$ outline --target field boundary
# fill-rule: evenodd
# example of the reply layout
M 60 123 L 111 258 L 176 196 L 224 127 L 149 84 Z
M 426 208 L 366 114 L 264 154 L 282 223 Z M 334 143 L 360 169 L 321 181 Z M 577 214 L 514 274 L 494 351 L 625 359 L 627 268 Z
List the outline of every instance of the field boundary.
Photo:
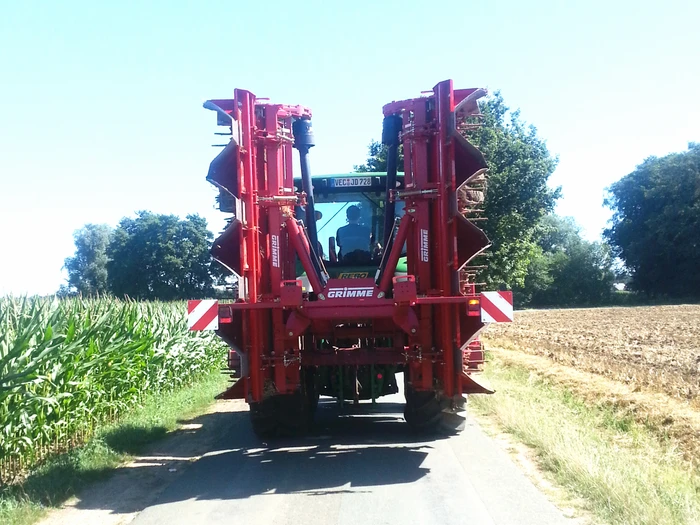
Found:
M 539 375 L 543 378 L 568 390 L 583 400 L 586 404 L 615 410 L 619 418 L 625 418 L 643 426 L 655 435 L 660 442 L 677 448 L 682 454 L 684 460 L 693 468 L 700 468 L 700 411 L 695 409 L 688 403 L 671 396 L 648 389 L 644 389 L 610 379 L 595 373 L 583 371 L 557 363 L 550 359 L 516 350 L 499 347 L 490 347 L 489 352 L 500 359 L 506 366 L 519 366 Z
M 471 411 L 517 443 L 526 446 L 546 479 L 558 488 L 553 495 L 560 505 L 576 507 L 583 520 L 590 514 L 605 524 L 645 525 L 649 523 L 675 525 L 700 523 L 700 472 L 692 452 L 696 446 L 698 414 L 684 406 L 677 400 L 661 394 L 635 391 L 628 386 L 605 378 L 559 365 L 545 358 L 499 348 L 489 348 L 489 357 L 484 374 L 497 392 L 492 396 L 473 396 L 470 402 Z M 661 407 L 677 409 L 670 416 L 671 421 L 662 419 Z
M 514 323 L 491 326 L 485 336 L 485 340 L 498 347 L 504 347 L 548 358 L 560 364 L 593 373 L 636 387 L 666 394 L 693 405 L 695 409 L 700 410 L 700 365 L 697 352 L 700 322 L 700 305 L 683 305 L 627 308 L 614 307 L 544 310 L 526 310 L 516 312 Z

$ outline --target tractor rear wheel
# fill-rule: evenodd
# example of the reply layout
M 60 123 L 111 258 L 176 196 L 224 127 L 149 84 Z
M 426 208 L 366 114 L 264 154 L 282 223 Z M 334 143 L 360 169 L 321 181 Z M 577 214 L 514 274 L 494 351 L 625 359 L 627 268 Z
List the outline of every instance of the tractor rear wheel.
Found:
M 281 395 L 273 395 L 258 403 L 250 403 L 250 417 L 254 433 L 260 438 L 289 437 L 298 437 L 303 435 L 309 430 L 311 419 L 311 410 L 309 398 L 305 393 L 299 391 L 293 394 Z
M 305 393 L 308 398 L 311 416 L 312 420 L 317 410 L 319 399 L 319 391 L 316 380 L 317 371 L 315 367 L 304 367 L 302 371 L 304 382 Z
M 409 426 L 415 430 L 425 432 L 433 432 L 439 429 L 442 419 L 442 406 L 434 391 L 417 391 L 410 385 L 406 383 L 405 388 L 406 405 L 404 411 L 404 417 Z
M 406 381 L 404 389 L 406 400 L 404 412 L 404 417 L 409 426 L 415 431 L 425 433 L 439 433 L 451 435 L 458 433 L 464 430 L 466 424 L 465 399 L 461 398 L 452 401 L 448 398 L 442 397 L 434 391 L 417 391 Z

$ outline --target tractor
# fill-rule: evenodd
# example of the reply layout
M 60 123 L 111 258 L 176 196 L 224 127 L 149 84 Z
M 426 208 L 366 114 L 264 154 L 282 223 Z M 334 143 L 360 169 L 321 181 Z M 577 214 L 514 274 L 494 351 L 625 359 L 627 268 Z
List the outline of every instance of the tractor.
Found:
M 235 296 L 225 300 L 193 300 L 188 302 L 188 324 L 191 330 L 213 330 L 230 347 L 227 371 L 235 381 L 219 398 L 240 398 L 248 402 L 253 430 L 261 437 L 301 435 L 309 430 L 321 395 L 336 398 L 340 404 L 360 402 L 399 392 L 398 377 L 403 377 L 405 423 L 418 431 L 461 430 L 464 426 L 465 395 L 494 393 L 477 378 L 485 356 L 479 334 L 489 323 L 512 321 L 512 295 L 505 291 L 479 291 L 477 258 L 492 244 L 478 226 L 488 166 L 482 154 L 466 137 L 479 121 L 478 99 L 487 93 L 482 89 L 455 89 L 449 79 L 418 98 L 390 102 L 383 107 L 382 141 L 387 151 L 386 172 L 311 176 L 308 154 L 315 145 L 310 108 L 274 103 L 238 88 L 231 99 L 208 100 L 203 106 L 216 112 L 218 125 L 225 127 L 229 141 L 211 162 L 206 179 L 219 189 L 219 208 L 228 215 L 227 226 L 211 247 L 212 256 L 232 273 L 237 284 Z M 299 164 L 300 177 L 294 177 L 294 162 Z M 403 153 L 403 171 L 399 171 L 399 153 Z

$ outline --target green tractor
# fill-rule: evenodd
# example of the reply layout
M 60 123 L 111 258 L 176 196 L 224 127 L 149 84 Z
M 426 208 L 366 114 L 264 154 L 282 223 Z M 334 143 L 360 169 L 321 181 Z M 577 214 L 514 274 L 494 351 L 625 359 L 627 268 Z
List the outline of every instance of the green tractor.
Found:
M 321 257 L 330 278 L 364 278 L 373 277 L 378 267 L 385 248 L 384 244 L 386 219 L 385 214 L 386 172 L 373 172 L 371 173 L 351 173 L 316 176 L 312 177 L 316 217 L 316 227 L 318 239 L 317 253 Z M 355 223 L 369 231 L 367 248 L 348 253 L 343 253 L 343 228 L 351 222 Z M 395 275 L 405 275 L 407 271 L 405 254 L 400 258 L 395 270 Z M 308 281 L 301 265 L 297 263 L 297 275 L 304 283 L 304 289 L 309 290 Z M 403 214 L 403 201 L 396 201 L 394 218 L 400 218 Z M 397 178 L 397 190 L 403 189 L 403 173 L 398 173 Z M 296 190 L 301 192 L 301 179 L 295 179 Z M 357 215 L 359 209 L 359 220 L 352 221 L 353 212 Z M 296 215 L 303 218 L 303 212 Z
M 314 206 L 318 244 L 317 253 L 321 258 L 330 279 L 363 279 L 375 277 L 386 248 L 383 244 L 386 226 L 403 216 L 403 201 L 396 201 L 393 220 L 386 221 L 386 173 L 382 172 L 322 175 L 312 177 Z M 367 365 L 354 368 L 351 373 L 342 374 L 344 367 L 317 367 L 314 389 L 321 394 L 335 397 L 342 403 L 343 399 L 358 401 L 362 399 L 372 399 L 398 392 L 395 374 L 401 371 L 401 366 L 376 366 Z M 348 253 L 342 230 L 352 222 L 367 232 L 367 246 Z M 394 271 L 395 276 L 407 274 L 407 260 L 404 249 Z M 305 291 L 310 290 L 309 281 L 301 265 L 297 260 L 297 274 Z M 396 190 L 403 189 L 403 173 L 397 173 Z M 301 179 L 294 180 L 298 192 L 302 191 Z M 297 210 L 297 217 L 305 217 L 303 210 Z M 354 341 L 346 341 L 349 346 Z

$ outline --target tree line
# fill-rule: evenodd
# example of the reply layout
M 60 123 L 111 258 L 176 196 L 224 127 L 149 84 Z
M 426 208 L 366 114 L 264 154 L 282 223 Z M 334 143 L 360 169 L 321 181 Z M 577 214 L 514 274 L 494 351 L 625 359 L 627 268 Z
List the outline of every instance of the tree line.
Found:
M 609 188 L 606 205 L 613 210 L 612 225 L 604 232 L 604 236 L 613 248 L 615 255 L 622 259 L 629 273 L 631 288 L 649 298 L 696 299 L 700 298 L 700 275 L 697 270 L 700 263 L 700 144 L 691 142 L 685 152 L 672 153 L 663 157 L 649 157 L 632 172 L 619 180 Z
M 174 215 L 155 214 L 147 211 L 139 211 L 134 218 L 124 217 L 115 229 L 105 225 L 88 224 L 74 233 L 76 251 L 74 255 L 65 259 L 64 266 L 68 273 L 67 284 L 62 285 L 58 293 L 63 296 L 77 294 L 85 296 L 110 295 L 147 300 L 166 300 L 189 299 L 212 297 L 215 293 L 214 284 L 222 284 L 224 275 L 218 264 L 214 263 L 209 251 L 214 235 L 208 230 L 206 220 L 198 215 L 188 215 L 184 220 Z
M 468 139 L 483 152 L 489 166 L 488 185 L 483 204 L 486 221 L 478 224 L 493 242 L 478 278 L 489 289 L 512 289 L 518 306 L 593 306 L 648 299 L 691 299 L 700 297 L 700 275 L 694 271 L 700 258 L 700 144 L 691 143 L 686 152 L 648 158 L 633 171 L 608 188 L 604 202 L 613 212 L 611 223 L 600 241 L 586 241 L 574 220 L 552 213 L 561 191 L 548 185 L 558 161 L 549 151 L 534 126 L 523 123 L 519 111 L 510 111 L 499 92 L 481 105 L 482 125 L 469 133 Z M 76 254 L 64 260 L 69 282 L 61 287 L 60 294 L 110 294 L 135 298 L 169 300 L 215 296 L 215 285 L 225 284 L 225 272 L 208 253 L 213 237 L 202 217 L 190 214 L 184 221 L 173 215 L 159 215 L 143 211 L 134 218 L 123 218 L 117 227 L 88 224 L 75 233 Z M 381 143 L 372 140 L 365 163 L 355 166 L 356 171 L 372 172 L 386 171 L 386 152 Z M 617 293 L 614 283 L 625 283 L 635 295 Z M 402 154 L 399 159 L 400 170 L 403 164 Z

